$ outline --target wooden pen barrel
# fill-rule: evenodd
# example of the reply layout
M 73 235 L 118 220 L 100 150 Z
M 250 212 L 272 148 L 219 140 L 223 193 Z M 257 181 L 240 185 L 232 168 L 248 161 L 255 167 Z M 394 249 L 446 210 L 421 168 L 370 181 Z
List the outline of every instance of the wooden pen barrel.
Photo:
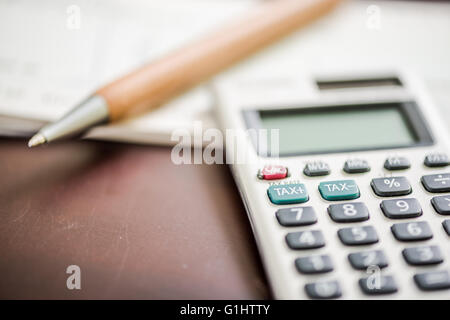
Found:
M 153 108 L 158 106 L 177 94 L 201 82 L 220 71 L 286 35 L 331 10 L 341 0 L 274 0 L 261 5 L 240 21 L 223 28 L 162 58 L 152 62 L 132 72 L 97 91 L 108 102 L 111 121 L 117 120 L 130 113 L 140 112 L 144 109 Z

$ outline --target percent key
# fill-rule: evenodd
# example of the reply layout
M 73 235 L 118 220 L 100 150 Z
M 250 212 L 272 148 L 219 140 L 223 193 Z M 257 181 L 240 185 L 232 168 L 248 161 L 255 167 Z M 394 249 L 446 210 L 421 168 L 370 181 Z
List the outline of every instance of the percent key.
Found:
M 412 190 L 411 186 L 408 180 L 404 177 L 386 177 L 382 178 L 376 178 L 371 180 L 371 186 L 376 195 L 384 197 L 405 195 L 410 194 Z

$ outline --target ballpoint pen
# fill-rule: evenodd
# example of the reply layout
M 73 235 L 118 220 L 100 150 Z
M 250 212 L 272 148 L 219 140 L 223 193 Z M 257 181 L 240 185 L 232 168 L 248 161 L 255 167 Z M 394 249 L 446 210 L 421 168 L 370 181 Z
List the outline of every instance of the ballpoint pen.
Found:
M 150 63 L 99 89 L 58 121 L 45 126 L 29 140 L 28 146 L 32 147 L 81 133 L 93 126 L 103 123 L 116 121 L 132 113 L 137 113 L 145 109 L 156 108 L 175 95 L 201 82 L 234 63 L 317 18 L 331 10 L 341 0 L 272 0 L 259 5 L 255 10 L 236 23 L 227 26 L 162 58 Z

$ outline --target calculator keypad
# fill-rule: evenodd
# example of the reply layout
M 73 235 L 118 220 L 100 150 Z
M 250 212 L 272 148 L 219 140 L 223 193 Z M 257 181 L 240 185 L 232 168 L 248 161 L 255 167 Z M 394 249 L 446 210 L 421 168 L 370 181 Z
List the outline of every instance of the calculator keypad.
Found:
M 351 203 L 333 204 L 328 207 L 328 212 L 332 220 L 336 222 L 343 222 L 343 223 L 364 221 L 369 219 L 369 212 L 365 204 L 361 202 L 353 202 Z
M 408 180 L 404 177 L 386 177 L 382 178 L 378 178 L 372 179 L 371 186 L 376 195 L 383 197 L 398 196 L 410 194 L 412 190 L 411 186 Z
M 311 249 L 319 248 L 325 246 L 325 243 L 323 235 L 321 231 L 314 230 L 312 231 L 307 230 L 307 231 L 294 232 L 286 234 L 286 241 L 288 246 L 292 249 L 298 250 Z
M 307 206 L 309 207 L 296 207 L 280 209 L 276 211 L 276 217 L 279 223 L 283 226 L 289 227 L 310 225 L 317 222 L 317 217 L 313 207 Z
M 298 272 L 305 276 L 332 273 L 335 267 L 331 256 L 315 249 L 326 247 L 325 238 L 321 230 L 309 230 L 308 226 L 316 224 L 318 220 L 325 212 L 316 212 L 314 206 L 298 206 L 276 209 L 275 216 L 280 226 L 293 228 L 298 227 L 303 229 L 285 234 L 285 241 L 290 250 L 304 250 L 313 254 L 297 257 L 293 260 L 293 264 Z M 338 223 L 356 223 L 370 220 L 370 214 L 381 214 L 370 211 L 365 202 L 355 200 L 361 197 L 361 192 L 355 180 L 343 180 L 321 181 L 317 181 L 318 193 L 326 201 L 343 201 L 336 203 L 328 203 L 326 210 L 331 221 Z M 371 188 L 378 197 L 398 197 L 400 198 L 378 200 L 382 214 L 389 219 L 408 219 L 420 217 L 424 214 L 418 199 L 411 197 L 399 197 L 412 193 L 412 186 L 405 176 L 390 176 L 386 177 L 373 178 L 370 183 Z M 363 246 L 364 250 L 348 253 L 348 264 L 355 270 L 367 271 L 371 268 L 383 269 L 389 267 L 389 262 L 383 250 L 366 248 L 364 246 L 380 242 L 375 227 L 364 223 L 363 225 L 348 226 L 337 230 L 338 239 L 346 246 Z M 271 202 L 276 205 L 286 205 L 306 202 L 310 199 L 305 185 L 296 181 L 291 183 L 275 182 L 268 187 L 267 194 Z M 441 265 L 446 261 L 438 245 L 414 245 L 402 249 L 402 258 L 410 267 Z M 433 233 L 427 221 L 412 221 L 395 223 L 390 226 L 394 241 L 409 242 L 425 241 L 433 238 Z M 383 274 L 373 277 L 369 276 L 361 278 L 357 281 L 361 291 L 364 295 L 391 294 L 399 291 L 394 275 L 387 274 L 383 270 Z M 309 282 L 304 287 L 305 293 L 312 299 L 331 299 L 341 297 L 342 291 L 339 282 L 332 279 L 325 281 Z M 415 274 L 414 281 L 421 290 L 434 290 L 450 288 L 450 274 L 446 271 L 431 271 L 430 272 Z M 425 189 L 430 192 L 450 192 L 450 173 L 438 173 L 421 176 L 420 181 Z M 327 163 L 320 161 L 314 161 L 306 164 L 302 171 L 304 175 L 312 177 L 328 175 L 331 171 Z M 259 171 L 258 177 L 265 180 L 282 179 L 288 176 L 287 168 L 282 166 L 269 166 Z M 352 159 L 345 162 L 343 171 L 350 174 L 370 172 L 370 167 L 367 161 L 360 159 Z M 430 201 L 436 212 L 441 215 L 450 215 L 450 195 L 435 195 Z M 389 157 L 384 164 L 386 170 L 406 170 L 412 165 L 406 157 Z M 447 156 L 433 154 L 425 158 L 424 165 L 433 168 L 448 165 Z M 450 218 L 442 222 L 443 229 L 450 237 Z
M 372 226 L 364 226 L 360 227 L 353 227 L 345 228 L 338 230 L 338 235 L 343 244 L 351 246 L 360 245 L 372 244 L 378 242 L 378 238 L 377 234 L 375 230 Z
M 416 199 L 412 198 L 404 198 L 406 199 L 384 200 L 382 201 L 380 206 L 382 210 L 386 217 L 393 219 L 409 218 L 416 217 L 422 215 L 422 209 L 419 203 Z
M 333 264 L 330 257 L 327 255 L 314 255 L 316 256 L 303 257 L 295 259 L 295 264 L 297 269 L 300 273 L 309 274 L 325 273 L 333 270 Z
M 394 224 L 391 228 L 393 234 L 397 240 L 402 241 L 414 241 L 427 240 L 432 238 L 433 236 L 432 232 L 427 222 L 422 221 L 418 222 L 414 222 L 402 223 Z
M 408 264 L 413 265 L 429 265 L 442 263 L 443 261 L 442 255 L 439 247 L 435 246 L 423 246 L 419 247 L 406 248 L 402 252 L 403 256 Z

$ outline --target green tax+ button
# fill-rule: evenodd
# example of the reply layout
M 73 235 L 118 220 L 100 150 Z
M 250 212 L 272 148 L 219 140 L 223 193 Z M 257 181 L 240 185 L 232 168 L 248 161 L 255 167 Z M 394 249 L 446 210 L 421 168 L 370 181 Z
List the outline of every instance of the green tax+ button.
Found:
M 319 190 L 322 196 L 326 200 L 332 201 L 339 200 L 347 200 L 359 198 L 360 194 L 358 186 L 354 180 L 337 180 L 335 181 L 327 181 L 319 183 Z
M 271 185 L 267 191 L 268 196 L 272 203 L 277 204 L 289 204 L 302 203 L 308 201 L 309 197 L 305 185 L 300 183 L 293 183 L 289 184 Z

